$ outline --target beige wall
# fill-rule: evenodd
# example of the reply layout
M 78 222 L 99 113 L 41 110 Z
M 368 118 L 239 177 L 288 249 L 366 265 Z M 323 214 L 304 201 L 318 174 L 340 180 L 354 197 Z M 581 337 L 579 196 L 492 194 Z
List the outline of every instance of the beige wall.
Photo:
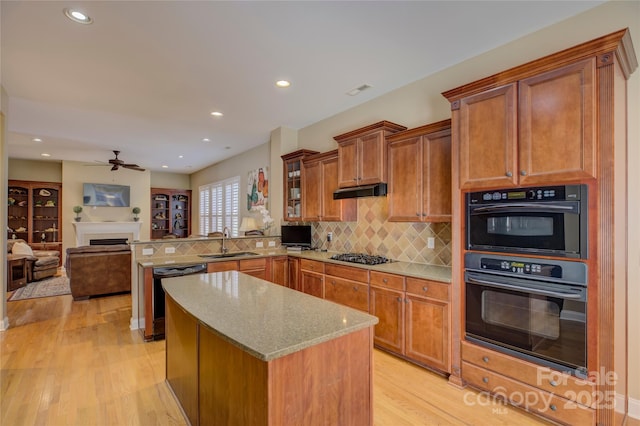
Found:
M 151 171 L 150 176 L 151 188 L 185 189 L 191 189 L 190 179 L 190 175 L 185 174 L 162 172 L 157 172 Z
M 267 179 L 269 182 L 269 194 L 273 191 L 278 191 L 282 192 L 282 186 L 275 188 L 271 181 L 270 152 L 269 143 L 264 143 L 256 148 L 201 170 L 191 175 L 192 203 L 193 208 L 192 225 L 192 234 L 200 234 L 197 205 L 199 205 L 199 187 L 208 184 L 236 176 L 240 176 L 240 213 L 241 217 L 248 216 L 247 203 L 247 193 L 248 175 L 249 171 L 260 168 L 267 169 Z M 282 202 L 275 207 L 269 198 L 267 207 L 270 212 L 282 209 Z
M 635 42 L 636 57 L 640 58 L 640 1 L 611 1 L 584 13 L 509 43 L 370 101 L 362 105 L 306 127 L 298 131 L 298 147 L 324 151 L 336 148 L 333 136 L 382 120 L 388 120 L 411 128 L 450 117 L 449 103 L 441 96 L 442 92 L 541 57 L 624 28 L 628 27 Z M 628 360 L 628 387 L 631 404 L 630 413 L 640 419 L 640 364 L 632 360 L 640 360 L 640 336 L 631 325 L 640 324 L 640 249 L 640 223 L 631 220 L 626 231 L 629 241 L 627 266 L 628 290 L 624 290 L 625 278 L 618 275 L 616 282 L 616 294 L 621 295 L 628 291 L 627 314 Z M 616 207 L 628 210 L 630 218 L 635 218 L 640 210 L 640 169 L 636 164 L 640 156 L 640 105 L 640 71 L 636 70 L 628 82 L 628 176 L 629 188 L 628 203 L 619 202 Z M 624 356 L 624 339 L 616 337 L 616 362 L 620 365 Z M 616 305 L 618 310 L 624 310 L 626 304 L 618 298 Z M 616 390 L 624 395 L 624 389 L 619 386 Z M 624 378 L 620 384 L 624 386 Z
M 34 160 L 16 159 L 9 159 L 8 166 L 8 179 L 15 180 L 41 181 L 48 182 L 62 182 L 62 163 L 59 161 Z

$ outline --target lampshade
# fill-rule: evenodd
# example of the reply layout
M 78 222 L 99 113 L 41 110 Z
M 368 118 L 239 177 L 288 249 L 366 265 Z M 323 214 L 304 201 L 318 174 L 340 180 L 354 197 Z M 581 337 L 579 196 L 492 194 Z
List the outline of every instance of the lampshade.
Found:
M 244 232 L 258 229 L 258 226 L 255 218 L 251 217 L 243 217 L 242 220 L 239 230 L 240 231 Z

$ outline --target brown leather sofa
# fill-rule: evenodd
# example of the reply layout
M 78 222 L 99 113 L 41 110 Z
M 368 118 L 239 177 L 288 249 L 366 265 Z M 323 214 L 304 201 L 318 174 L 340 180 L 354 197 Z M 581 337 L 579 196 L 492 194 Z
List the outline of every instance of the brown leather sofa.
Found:
M 131 291 L 131 248 L 127 245 L 94 245 L 68 248 L 66 252 L 66 273 L 69 279 L 71 291 L 74 300 L 82 300 L 93 296 L 111 294 Z
M 27 259 L 27 281 L 30 282 L 35 281 L 54 276 L 57 272 L 60 261 L 59 251 L 53 250 L 32 250 L 33 255 L 24 255 Z M 21 239 L 9 239 L 7 242 L 7 252 L 11 254 L 13 251 L 14 244 L 19 242 L 22 243 L 27 244 L 25 240 Z

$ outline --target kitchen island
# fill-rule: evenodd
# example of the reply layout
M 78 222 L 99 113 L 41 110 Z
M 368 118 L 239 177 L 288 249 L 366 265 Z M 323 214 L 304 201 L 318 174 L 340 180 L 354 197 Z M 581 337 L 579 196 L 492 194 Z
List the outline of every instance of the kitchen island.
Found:
M 377 322 L 377 318 L 362 312 L 258 279 L 236 271 L 230 271 L 163 279 L 163 285 L 166 295 L 166 365 L 167 382 L 191 425 L 205 424 L 256 425 L 372 424 L 372 369 L 373 327 Z

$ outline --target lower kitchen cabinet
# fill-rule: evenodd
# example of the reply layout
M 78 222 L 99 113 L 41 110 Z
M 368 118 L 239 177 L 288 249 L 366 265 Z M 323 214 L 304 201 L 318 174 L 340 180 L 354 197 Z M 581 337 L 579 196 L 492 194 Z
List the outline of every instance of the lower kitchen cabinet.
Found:
M 239 266 L 238 270 L 241 272 L 261 279 L 271 281 L 271 257 L 263 257 L 259 258 L 245 259 L 239 260 Z
M 296 257 L 288 257 L 288 267 L 287 286 L 292 289 L 296 290 L 301 291 L 300 280 L 300 259 Z
M 238 270 L 238 261 L 222 261 L 220 262 L 211 262 L 207 264 L 207 273 L 229 271 Z
M 369 312 L 369 272 L 365 269 L 348 267 L 339 265 L 329 264 L 325 264 L 325 283 L 324 294 L 325 299 L 366 312 Z
M 300 291 L 317 297 L 324 298 L 324 263 L 316 261 L 304 259 L 301 259 L 300 264 Z
M 450 372 L 449 349 L 450 344 L 449 331 L 449 285 L 432 281 L 371 271 L 371 303 L 369 312 L 379 318 L 379 322 L 375 327 L 374 343 L 378 346 L 389 350 L 416 362 L 443 372 Z
M 271 259 L 271 277 L 270 281 L 277 284 L 287 287 L 289 286 L 287 277 L 288 273 L 288 256 L 278 256 Z

